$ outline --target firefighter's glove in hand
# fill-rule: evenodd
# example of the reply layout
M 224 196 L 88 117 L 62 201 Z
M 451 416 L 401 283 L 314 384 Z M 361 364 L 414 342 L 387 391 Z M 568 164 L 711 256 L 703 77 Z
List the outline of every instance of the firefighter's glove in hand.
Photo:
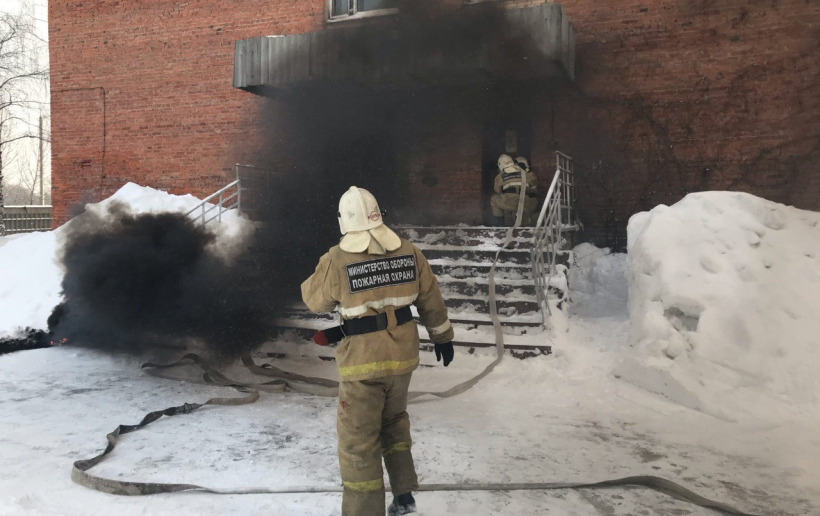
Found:
M 443 344 L 435 344 L 434 347 L 437 361 L 441 361 L 443 356 L 444 361 L 443 364 L 446 368 L 454 357 L 454 350 L 452 342 L 448 342 Z

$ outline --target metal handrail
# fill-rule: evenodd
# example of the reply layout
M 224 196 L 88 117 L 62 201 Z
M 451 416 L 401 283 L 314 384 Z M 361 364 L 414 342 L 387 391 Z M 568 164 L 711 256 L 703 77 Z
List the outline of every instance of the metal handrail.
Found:
M 573 221 L 574 213 L 572 204 L 574 191 L 572 158 L 560 152 L 556 152 L 556 171 L 547 193 L 534 229 L 531 252 L 531 258 L 533 277 L 535 283 L 537 300 L 542 313 L 542 321 L 545 326 L 549 326 L 549 319 L 551 312 L 548 299 L 549 286 L 556 273 L 556 258 L 558 253 L 565 252 L 561 248 L 563 241 L 562 232 Z
M 214 220 L 222 221 L 222 214 L 230 210 L 236 209 L 241 212 L 241 180 L 237 179 L 204 199 L 185 215 L 190 216 L 199 210 L 195 217 L 203 226 Z M 216 209 L 217 213 L 209 218 L 206 216 Z M 234 187 L 236 191 L 228 195 L 226 193 Z M 215 198 L 219 198 L 215 204 L 210 202 Z M 234 202 L 229 202 L 235 200 Z

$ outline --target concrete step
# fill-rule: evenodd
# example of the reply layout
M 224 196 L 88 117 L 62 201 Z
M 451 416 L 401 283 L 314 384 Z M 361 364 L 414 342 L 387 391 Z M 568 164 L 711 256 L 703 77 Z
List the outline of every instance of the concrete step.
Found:
M 421 250 L 430 263 L 435 273 L 447 274 L 449 270 L 455 268 L 466 269 L 473 268 L 487 275 L 495 257 L 495 251 L 491 251 L 466 247 L 460 248 L 450 246 L 446 247 L 434 247 Z M 520 250 L 514 249 L 502 251 L 499 256 L 499 260 L 496 266 L 497 274 L 507 268 L 517 268 L 523 271 L 531 270 L 531 255 L 529 250 Z M 556 264 L 568 266 L 570 254 L 567 250 L 556 254 Z M 545 253 L 544 257 L 545 263 L 549 258 Z
M 489 281 L 485 278 L 473 278 L 465 280 L 444 279 L 448 276 L 442 276 L 439 280 L 440 289 L 444 298 L 456 296 L 469 297 L 477 297 L 488 298 L 489 294 Z M 535 298 L 536 294 L 535 286 L 533 280 L 508 280 L 496 279 L 495 285 L 496 297 L 500 300 L 504 299 Z
M 305 307 L 293 308 L 283 313 L 282 319 L 295 320 L 318 320 L 326 326 L 331 326 L 338 323 L 338 313 L 328 313 L 314 314 Z M 488 313 L 463 310 L 461 311 L 448 313 L 450 321 L 454 324 L 461 323 L 468 325 L 480 325 L 484 326 L 493 325 Z M 499 314 L 499 321 L 504 326 L 541 326 L 542 321 L 540 312 L 531 312 L 531 313 L 511 315 Z M 416 306 L 410 306 L 416 322 L 420 322 Z
M 506 234 L 506 228 L 482 227 L 455 227 L 403 227 L 395 228 L 397 233 L 415 244 L 422 249 L 438 246 L 465 246 L 477 248 L 497 249 L 502 245 Z M 533 234 L 531 228 L 515 230 L 509 248 L 530 248 Z
M 489 313 L 489 274 L 492 263 L 506 234 L 507 228 L 479 226 L 438 226 L 434 227 L 400 226 L 393 228 L 401 235 L 417 245 L 426 256 L 438 280 L 455 332 L 454 344 L 471 350 L 495 347 L 495 336 Z M 530 248 L 533 228 L 520 228 L 514 231 L 511 248 L 501 251 L 495 271 L 497 305 L 503 334 L 510 354 L 521 357 L 550 353 L 550 344 L 544 332 L 532 278 Z M 276 322 L 281 331 L 293 333 L 300 339 L 308 341 L 316 330 L 338 325 L 338 314 L 312 314 L 299 302 Z M 426 330 L 419 325 L 423 349 L 432 349 Z M 419 324 L 417 311 L 413 307 L 416 324 Z
M 491 265 L 496 255 L 496 249 L 484 249 L 466 246 L 418 246 L 428 260 L 439 260 L 450 261 L 456 263 L 461 261 L 486 264 Z M 531 262 L 531 258 L 529 250 L 517 249 L 511 249 L 500 252 L 499 259 L 499 263 L 529 266 Z
M 506 226 L 483 226 L 457 225 L 435 226 L 422 226 L 414 225 L 397 224 L 389 226 L 394 230 L 406 238 L 412 237 L 422 239 L 432 234 L 449 233 L 460 235 L 488 235 L 500 238 L 503 238 L 509 228 Z M 513 230 L 515 236 L 520 236 L 531 237 L 534 233 L 534 227 L 530 226 L 521 226 Z M 575 231 L 580 228 L 576 225 L 564 225 L 563 231 Z
M 470 280 L 487 282 L 492 264 L 479 262 L 440 260 L 432 260 L 430 265 L 439 282 L 451 280 Z M 495 279 L 497 284 L 508 280 L 513 281 L 524 281 L 532 283 L 532 273 L 530 265 L 510 264 L 497 264 L 495 271 Z
M 506 236 L 507 228 L 503 227 L 467 226 L 446 226 L 432 227 L 400 226 L 394 228 L 399 235 L 409 240 L 418 246 L 434 246 L 449 245 L 497 248 L 501 246 Z M 513 233 L 510 247 L 530 249 L 534 234 L 533 228 L 517 228 Z M 568 226 L 565 235 L 569 236 L 570 232 L 578 228 Z
M 551 342 L 541 326 L 533 327 L 503 328 L 505 346 L 509 353 L 519 358 L 549 354 L 551 350 Z M 454 335 L 453 345 L 460 348 L 464 348 L 472 352 L 477 349 L 495 348 L 495 335 L 491 326 L 470 325 L 453 323 Z M 301 339 L 308 343 L 316 331 L 331 326 L 327 322 L 320 319 L 309 320 L 303 319 L 282 318 L 275 321 L 283 334 L 288 336 L 288 340 Z M 419 326 L 420 345 L 422 350 L 431 351 L 434 347 L 424 327 Z
M 276 318 L 276 327 L 303 330 L 311 330 L 307 338 L 310 339 L 316 331 L 329 328 L 338 324 L 338 320 L 330 320 L 324 317 L 310 318 L 297 315 Z M 458 335 L 463 335 L 474 330 L 478 330 L 489 335 L 493 333 L 492 324 L 488 321 L 480 321 L 451 321 L 454 331 Z M 530 323 L 519 325 L 502 325 L 502 331 L 503 335 L 518 336 L 540 334 L 543 330 L 539 319 L 539 323 Z M 416 320 L 420 336 L 422 340 L 428 339 L 428 331 Z
M 451 320 L 457 320 L 459 315 L 464 312 L 480 314 L 489 314 L 489 308 L 488 299 L 486 295 L 471 296 L 453 293 L 448 293 L 449 295 L 444 298 L 444 302 Z M 512 297 L 511 295 L 504 299 L 497 298 L 498 313 L 508 316 L 535 313 L 539 310 L 535 296 L 522 295 L 521 297 Z M 308 310 L 300 303 L 295 303 L 290 307 L 293 309 L 301 309 Z
M 473 297 L 464 297 L 450 296 L 444 300 L 450 314 L 455 318 L 462 312 L 478 313 L 489 314 L 489 304 L 487 298 Z M 526 314 L 538 312 L 539 308 L 536 300 L 533 296 L 532 298 L 512 299 L 497 299 L 497 307 L 498 313 L 508 316 Z
M 282 335 L 284 342 L 274 341 L 268 345 L 269 350 L 255 353 L 254 357 L 263 359 L 270 358 L 280 359 L 287 358 L 318 358 L 319 360 L 331 362 L 335 361 L 335 347 L 327 346 L 317 346 L 311 341 L 307 340 L 301 345 L 297 344 L 294 349 L 294 340 L 302 339 L 301 335 L 296 334 L 294 330 L 284 329 Z M 552 345 L 528 344 L 507 344 L 505 338 L 505 352 L 514 358 L 523 359 L 551 354 Z M 471 343 L 453 342 L 454 347 L 472 354 L 480 351 L 486 354 L 494 355 L 495 343 Z M 420 343 L 420 351 L 424 353 L 420 356 L 421 360 L 420 367 L 441 367 L 436 362 L 434 355 L 434 345 L 428 342 Z
M 430 241 L 411 241 L 422 250 L 434 247 L 444 247 L 448 246 L 461 247 L 468 247 L 495 251 L 501 247 L 503 243 L 503 239 L 489 238 L 462 238 L 451 235 L 444 238 Z M 530 238 L 513 238 L 506 249 L 530 249 L 532 245 Z
M 431 242 L 439 238 L 443 235 L 464 238 L 484 238 L 488 237 L 502 239 L 506 236 L 507 227 L 491 226 L 468 226 L 464 225 L 446 226 L 425 226 L 398 225 L 390 227 L 403 237 L 414 242 L 418 241 L 422 242 L 426 241 Z M 517 238 L 532 238 L 534 231 L 532 227 L 520 227 L 514 230 L 513 236 Z

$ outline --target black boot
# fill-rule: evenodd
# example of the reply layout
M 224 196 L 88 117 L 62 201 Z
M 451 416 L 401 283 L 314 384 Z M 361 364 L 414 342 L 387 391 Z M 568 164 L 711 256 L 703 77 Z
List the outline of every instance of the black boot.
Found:
M 388 508 L 387 516 L 394 516 L 403 515 L 416 512 L 416 503 L 411 493 L 406 493 L 394 497 L 393 501 Z

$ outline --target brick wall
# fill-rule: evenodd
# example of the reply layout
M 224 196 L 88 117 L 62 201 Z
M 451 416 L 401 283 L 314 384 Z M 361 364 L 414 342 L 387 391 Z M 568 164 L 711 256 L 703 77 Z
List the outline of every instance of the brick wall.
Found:
M 661 202 L 676 202 L 687 192 L 705 189 L 740 189 L 803 208 L 820 210 L 820 51 L 820 3 L 806 0 L 610 0 L 568 0 L 562 3 L 577 31 L 577 81 L 544 83 L 538 101 L 532 105 L 533 163 L 547 182 L 554 148 L 567 152 L 579 159 L 579 203 L 586 224 L 603 242 L 618 246 L 628 215 Z M 261 144 L 252 117 L 268 100 L 231 88 L 234 40 L 264 35 L 287 34 L 321 29 L 325 10 L 323 0 L 195 0 L 182 4 L 167 1 L 73 2 L 54 0 L 49 3 L 53 104 L 53 182 L 56 225 L 66 220 L 70 205 L 107 196 L 128 180 L 178 193 L 206 194 L 224 184 L 233 163 L 252 161 Z M 481 222 L 481 129 L 473 118 L 454 113 L 436 127 L 403 127 L 399 130 L 420 143 L 416 152 L 397 158 L 402 197 L 441 207 L 434 218 L 440 222 Z M 412 201 L 403 210 L 408 217 L 420 216 Z M 531 5 L 542 1 L 514 0 L 511 5 Z M 100 149 L 100 122 L 105 136 Z
M 232 87 L 233 41 L 263 35 L 300 33 L 322 28 L 324 0 L 194 0 L 183 3 L 165 0 L 108 2 L 100 0 L 75 1 L 51 0 L 49 4 L 53 142 L 52 146 L 54 225 L 65 223 L 71 206 L 106 197 L 129 180 L 175 193 L 208 194 L 225 184 L 234 164 L 253 151 L 239 144 L 248 140 L 247 116 L 261 100 Z M 99 146 L 100 130 L 105 130 L 102 151 Z
M 52 200 L 57 196 L 73 199 L 75 203 L 91 201 L 99 196 L 104 170 L 105 142 L 105 90 L 97 87 L 52 91 L 52 134 L 57 135 L 53 140 L 52 148 L 53 152 L 52 161 L 53 172 Z M 62 205 L 60 209 L 61 217 L 65 217 L 68 206 Z M 68 134 L 71 137 L 60 137 Z
M 562 4 L 577 29 L 577 83 L 557 91 L 555 111 L 556 145 L 579 158 L 582 165 L 580 200 L 586 221 L 596 233 L 609 235 L 608 244 L 620 245 L 628 216 L 661 203 L 673 203 L 690 191 L 717 189 L 742 190 L 802 208 L 820 210 L 820 61 L 820 3 L 803 0 L 759 0 L 611 2 L 575 1 Z

